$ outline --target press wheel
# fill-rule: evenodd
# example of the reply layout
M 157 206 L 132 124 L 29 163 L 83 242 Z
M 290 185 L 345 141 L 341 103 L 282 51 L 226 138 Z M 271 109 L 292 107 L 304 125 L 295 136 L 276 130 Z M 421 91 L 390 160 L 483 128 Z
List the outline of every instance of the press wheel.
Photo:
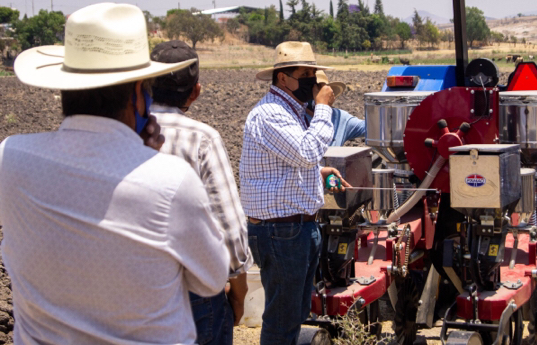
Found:
M 529 310 L 528 321 L 529 319 L 528 327 L 529 337 L 528 335 L 528 340 L 527 344 L 530 345 L 537 345 L 536 319 L 537 313 L 537 289 L 533 291 L 533 292 L 529 302 Z
M 378 321 L 379 313 L 380 309 L 378 300 L 376 300 L 363 309 L 358 315 L 360 321 L 369 332 L 369 334 L 377 337 L 378 338 L 380 337 L 382 330 L 382 325 Z
M 410 274 L 397 285 L 397 291 L 398 299 L 395 308 L 395 316 L 394 320 L 395 324 L 395 331 L 397 342 L 401 345 L 412 345 L 416 339 L 417 329 L 416 319 L 419 305 L 420 292 L 414 279 Z

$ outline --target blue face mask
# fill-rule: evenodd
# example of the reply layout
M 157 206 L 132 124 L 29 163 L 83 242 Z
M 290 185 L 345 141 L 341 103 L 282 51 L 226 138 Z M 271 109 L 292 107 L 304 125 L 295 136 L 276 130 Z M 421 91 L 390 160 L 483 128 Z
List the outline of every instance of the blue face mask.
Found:
M 149 94 L 146 90 L 142 90 L 145 102 L 145 116 L 141 116 L 138 111 L 136 104 L 137 99 L 136 98 L 136 92 L 133 96 L 133 104 L 135 111 L 135 129 L 138 134 L 142 134 L 141 133 L 145 127 L 148 121 L 149 109 L 151 105 L 153 100 Z

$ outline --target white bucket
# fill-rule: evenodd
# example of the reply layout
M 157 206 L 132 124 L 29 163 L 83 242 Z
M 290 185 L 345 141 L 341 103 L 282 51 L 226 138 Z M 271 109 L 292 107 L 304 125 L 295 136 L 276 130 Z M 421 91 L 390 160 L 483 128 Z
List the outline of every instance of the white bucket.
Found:
M 255 264 L 248 272 L 247 276 L 248 290 L 245 298 L 244 307 L 244 314 L 239 324 L 243 324 L 248 327 L 262 327 L 262 315 L 264 311 L 265 301 L 265 297 L 260 275 L 259 269 Z

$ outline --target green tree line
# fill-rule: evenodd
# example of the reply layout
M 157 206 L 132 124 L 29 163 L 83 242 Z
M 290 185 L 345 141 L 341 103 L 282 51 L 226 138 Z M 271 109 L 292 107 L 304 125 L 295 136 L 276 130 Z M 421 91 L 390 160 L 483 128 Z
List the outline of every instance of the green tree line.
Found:
M 307 41 L 320 50 L 349 50 L 353 51 L 368 50 L 392 49 L 398 46 L 404 50 L 406 42 L 414 37 L 416 30 L 406 23 L 397 18 L 385 14 L 381 0 L 376 0 L 372 10 L 365 4 L 364 0 L 358 0 L 357 10 L 350 10 L 348 0 L 338 0 L 335 6 L 330 0 L 329 13 L 325 13 L 307 0 L 289 0 L 285 3 L 291 14 L 287 19 L 283 17 L 284 8 L 281 0 L 279 10 L 274 6 L 265 9 L 247 13 L 244 10 L 236 20 L 248 28 L 248 42 L 271 46 L 275 46 L 284 41 L 289 40 Z M 418 30 L 433 45 L 438 43 L 439 32 L 435 25 L 428 20 L 424 24 L 422 18 L 418 24 L 424 26 Z
M 434 47 L 441 41 L 453 42 L 453 32 L 449 30 L 440 32 L 434 23 L 428 18 L 422 18 L 415 9 L 411 25 L 384 13 L 382 0 L 376 0 L 372 10 L 365 4 L 365 0 L 357 0 L 357 5 L 350 10 L 348 0 L 330 0 L 329 13 L 325 13 L 307 0 L 288 0 L 284 3 L 291 15 L 286 19 L 284 15 L 284 4 L 279 0 L 279 10 L 274 6 L 249 12 L 242 8 L 239 17 L 228 20 L 225 29 L 233 34 L 237 33 L 243 25 L 247 30 L 246 39 L 250 42 L 274 47 L 284 41 L 294 40 L 310 42 L 318 51 L 336 50 L 354 51 L 392 49 L 397 48 L 406 49 L 408 40 L 416 40 L 420 47 Z M 19 12 L 6 7 L 0 7 L 0 23 L 10 23 L 12 28 L 8 34 L 14 37 L 22 49 L 43 45 L 62 42 L 65 23 L 65 17 L 62 12 L 50 12 L 42 9 L 37 16 L 19 18 Z M 163 29 L 169 39 L 180 38 L 187 39 L 195 47 L 198 42 L 224 38 L 222 27 L 209 16 L 201 14 L 196 9 L 186 10 L 175 9 L 169 11 L 165 17 L 153 17 L 149 12 L 144 11 L 150 32 L 157 28 Z M 518 43 L 516 37 L 508 37 L 490 30 L 486 24 L 483 12 L 474 6 L 466 9 L 469 46 L 477 41 L 486 42 L 506 42 Z

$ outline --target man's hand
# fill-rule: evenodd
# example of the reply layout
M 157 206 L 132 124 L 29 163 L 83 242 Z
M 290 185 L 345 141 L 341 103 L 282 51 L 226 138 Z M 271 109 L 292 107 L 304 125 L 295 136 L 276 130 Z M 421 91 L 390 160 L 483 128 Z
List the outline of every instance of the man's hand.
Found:
M 345 191 L 345 187 L 352 187 L 347 181 L 343 179 L 339 171 L 339 170 L 336 169 L 332 167 L 325 167 L 321 169 L 321 173 L 323 181 L 323 183 L 325 182 L 327 177 L 332 174 L 333 174 L 341 180 L 341 187 L 338 188 L 334 187 L 330 188 L 330 192 L 334 192 L 335 193 L 339 192 L 343 192 Z
M 332 88 L 326 84 L 322 83 L 324 84 L 316 85 L 314 86 L 313 91 L 315 102 L 315 104 L 322 104 L 332 106 L 335 100 L 335 97 Z
M 228 299 L 232 309 L 234 313 L 234 326 L 238 326 L 241 319 L 244 313 L 244 301 L 248 290 L 247 279 L 247 273 L 243 273 L 234 278 L 229 280 L 230 284 L 230 288 L 227 294 Z
M 148 117 L 148 122 L 144 129 L 140 135 L 144 141 L 144 145 L 152 148 L 158 151 L 163 146 L 165 140 L 164 136 L 160 134 L 161 127 L 157 122 L 156 116 L 150 115 Z

